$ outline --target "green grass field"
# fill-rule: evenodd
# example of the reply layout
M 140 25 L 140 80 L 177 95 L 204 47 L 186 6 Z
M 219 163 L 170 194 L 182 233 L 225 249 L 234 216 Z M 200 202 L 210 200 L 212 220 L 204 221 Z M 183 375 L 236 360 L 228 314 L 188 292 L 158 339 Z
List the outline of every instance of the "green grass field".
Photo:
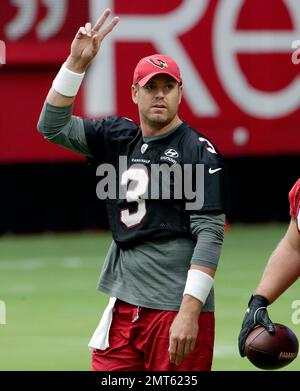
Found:
M 53 235 L 52 234 L 31 236 L 9 236 L 0 238 L 0 299 L 6 303 L 6 325 L 0 325 L 0 370 L 90 370 L 90 353 L 87 346 L 90 337 L 99 320 L 102 311 L 108 298 L 95 290 L 102 263 L 111 239 L 110 234 L 90 233 Z M 257 370 L 245 359 L 241 359 L 238 354 L 236 341 L 247 302 L 252 291 L 258 282 L 267 258 L 286 229 L 285 225 L 235 225 L 226 236 L 216 280 L 216 340 L 213 370 Z M 291 324 L 292 302 L 300 298 L 299 285 L 295 284 L 275 303 L 270 307 L 270 315 L 273 320 L 291 327 L 300 340 L 300 325 Z M 300 370 L 300 362 L 299 357 L 284 370 Z

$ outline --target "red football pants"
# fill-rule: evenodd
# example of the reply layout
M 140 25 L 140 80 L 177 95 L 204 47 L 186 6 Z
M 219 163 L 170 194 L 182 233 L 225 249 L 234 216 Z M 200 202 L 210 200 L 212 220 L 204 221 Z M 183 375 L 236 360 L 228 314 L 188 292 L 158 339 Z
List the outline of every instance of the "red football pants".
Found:
M 92 358 L 92 371 L 99 371 L 207 371 L 211 370 L 214 340 L 214 313 L 211 312 L 201 313 L 199 317 L 199 331 L 194 350 L 187 355 L 180 365 L 170 363 L 168 348 L 169 348 L 169 330 L 174 319 L 177 313 L 176 311 L 164 311 L 135 306 L 119 300 L 117 300 L 113 312 L 113 318 L 109 335 L 109 341 L 110 347 L 104 350 L 93 349 Z

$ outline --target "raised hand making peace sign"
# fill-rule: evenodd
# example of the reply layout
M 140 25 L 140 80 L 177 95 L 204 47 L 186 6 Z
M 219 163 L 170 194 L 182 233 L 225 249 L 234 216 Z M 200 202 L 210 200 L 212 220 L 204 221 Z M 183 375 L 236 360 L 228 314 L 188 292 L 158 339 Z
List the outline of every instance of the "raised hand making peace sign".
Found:
M 111 13 L 111 9 L 106 9 L 97 21 L 93 28 L 92 27 L 91 23 L 88 22 L 84 27 L 80 27 L 72 43 L 71 48 L 71 52 L 66 64 L 69 69 L 75 72 L 84 73 L 90 63 L 97 54 L 100 48 L 102 42 L 106 35 L 110 33 L 119 21 L 119 17 L 114 17 L 111 21 L 105 28 L 101 29 L 105 23 L 107 19 Z

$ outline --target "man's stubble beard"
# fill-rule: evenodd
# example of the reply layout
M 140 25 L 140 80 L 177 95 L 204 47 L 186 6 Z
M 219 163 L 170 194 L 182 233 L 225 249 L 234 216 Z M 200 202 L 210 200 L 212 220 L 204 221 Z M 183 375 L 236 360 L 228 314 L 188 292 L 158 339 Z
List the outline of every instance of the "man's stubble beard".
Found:
M 167 118 L 163 119 L 152 119 L 144 115 L 143 114 L 143 118 L 144 122 L 152 128 L 157 130 L 161 129 L 165 127 L 172 122 L 176 115 L 176 113 L 175 113 L 171 116 L 167 116 Z

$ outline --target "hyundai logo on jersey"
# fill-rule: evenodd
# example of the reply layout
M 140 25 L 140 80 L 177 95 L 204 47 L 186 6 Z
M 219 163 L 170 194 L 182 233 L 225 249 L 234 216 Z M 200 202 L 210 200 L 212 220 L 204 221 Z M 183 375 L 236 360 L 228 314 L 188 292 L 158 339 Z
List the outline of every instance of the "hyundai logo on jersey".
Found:
M 169 157 L 176 158 L 179 156 L 178 152 L 174 149 L 167 149 L 164 153 L 165 155 Z

